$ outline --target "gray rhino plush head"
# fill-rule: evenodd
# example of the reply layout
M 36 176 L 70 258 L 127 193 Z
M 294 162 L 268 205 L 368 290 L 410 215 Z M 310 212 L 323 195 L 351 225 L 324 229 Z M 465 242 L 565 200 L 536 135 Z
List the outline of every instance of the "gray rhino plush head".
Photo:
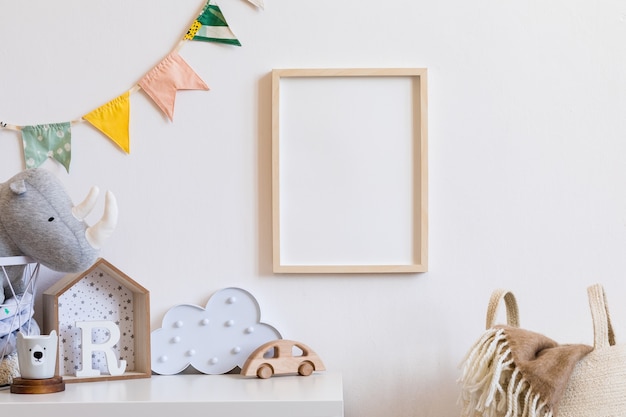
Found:
M 97 259 L 102 243 L 114 230 L 117 220 L 117 205 L 112 192 L 106 192 L 105 211 L 102 219 L 92 226 L 87 225 L 84 219 L 94 206 L 98 195 L 98 187 L 93 187 L 84 201 L 78 205 L 74 205 L 61 183 L 55 175 L 41 168 L 23 171 L 0 185 L 0 256 L 29 256 L 37 262 L 53 270 L 61 272 L 80 272 L 91 266 Z M 19 295 L 24 291 L 22 279 L 23 266 L 6 267 L 14 291 Z M 0 302 L 4 301 L 4 295 L 0 293 Z M 4 281 L 5 293 L 8 284 Z

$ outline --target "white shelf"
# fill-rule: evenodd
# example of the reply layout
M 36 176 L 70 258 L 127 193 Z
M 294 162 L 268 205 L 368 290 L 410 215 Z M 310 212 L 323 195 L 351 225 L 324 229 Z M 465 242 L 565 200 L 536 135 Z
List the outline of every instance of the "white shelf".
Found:
M 153 376 L 149 378 L 112 381 L 72 383 L 66 385 L 65 391 L 51 394 L 14 394 L 7 390 L 0 391 L 0 408 L 4 414 L 39 415 L 49 417 L 63 417 L 81 415 L 92 417 L 110 417 L 131 415 L 188 416 L 270 417 L 343 417 L 343 390 L 341 373 L 317 372 L 309 376 L 275 376 L 269 379 L 247 378 L 235 374 L 219 375 L 193 375 Z

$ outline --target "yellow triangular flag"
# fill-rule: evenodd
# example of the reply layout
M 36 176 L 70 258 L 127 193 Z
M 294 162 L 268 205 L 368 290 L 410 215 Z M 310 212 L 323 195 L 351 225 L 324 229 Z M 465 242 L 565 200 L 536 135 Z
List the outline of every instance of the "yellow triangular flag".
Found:
M 130 92 L 128 91 L 100 107 L 82 117 L 107 136 L 127 153 L 130 153 L 129 125 L 130 105 L 130 99 L 129 101 Z

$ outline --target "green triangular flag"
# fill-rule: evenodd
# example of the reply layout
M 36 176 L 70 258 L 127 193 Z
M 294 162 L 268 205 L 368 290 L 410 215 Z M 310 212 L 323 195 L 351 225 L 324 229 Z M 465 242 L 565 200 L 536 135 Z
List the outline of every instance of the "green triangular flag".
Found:
M 24 157 L 27 169 L 38 167 L 49 158 L 55 159 L 64 166 L 68 174 L 71 160 L 71 122 L 58 123 L 29 126 L 24 126 L 21 130 L 24 149 Z
M 241 46 L 241 44 L 229 27 L 218 5 L 213 0 L 209 0 L 206 4 L 202 12 L 197 18 L 187 33 L 184 39 L 191 40 L 222 43 L 232 45 Z

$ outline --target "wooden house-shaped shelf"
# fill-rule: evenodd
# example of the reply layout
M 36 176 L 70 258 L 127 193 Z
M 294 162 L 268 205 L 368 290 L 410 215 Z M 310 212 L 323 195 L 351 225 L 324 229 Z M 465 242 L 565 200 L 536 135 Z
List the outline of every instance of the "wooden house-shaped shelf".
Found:
M 57 366 L 58 374 L 67 382 L 82 382 L 134 378 L 150 378 L 151 372 L 149 292 L 143 287 L 104 259 L 100 258 L 87 270 L 80 273 L 67 275 L 43 292 L 43 333 L 48 334 L 55 329 L 59 337 L 59 345 Z M 91 368 L 100 370 L 100 376 L 76 377 L 76 371 L 83 368 L 81 346 L 81 329 L 77 328 L 76 321 L 112 321 L 120 328 L 120 341 L 113 347 L 118 359 L 127 361 L 127 365 L 124 374 L 114 376 L 109 374 L 104 352 L 93 352 Z M 104 343 L 110 337 L 105 329 L 95 329 L 92 334 L 92 343 Z

